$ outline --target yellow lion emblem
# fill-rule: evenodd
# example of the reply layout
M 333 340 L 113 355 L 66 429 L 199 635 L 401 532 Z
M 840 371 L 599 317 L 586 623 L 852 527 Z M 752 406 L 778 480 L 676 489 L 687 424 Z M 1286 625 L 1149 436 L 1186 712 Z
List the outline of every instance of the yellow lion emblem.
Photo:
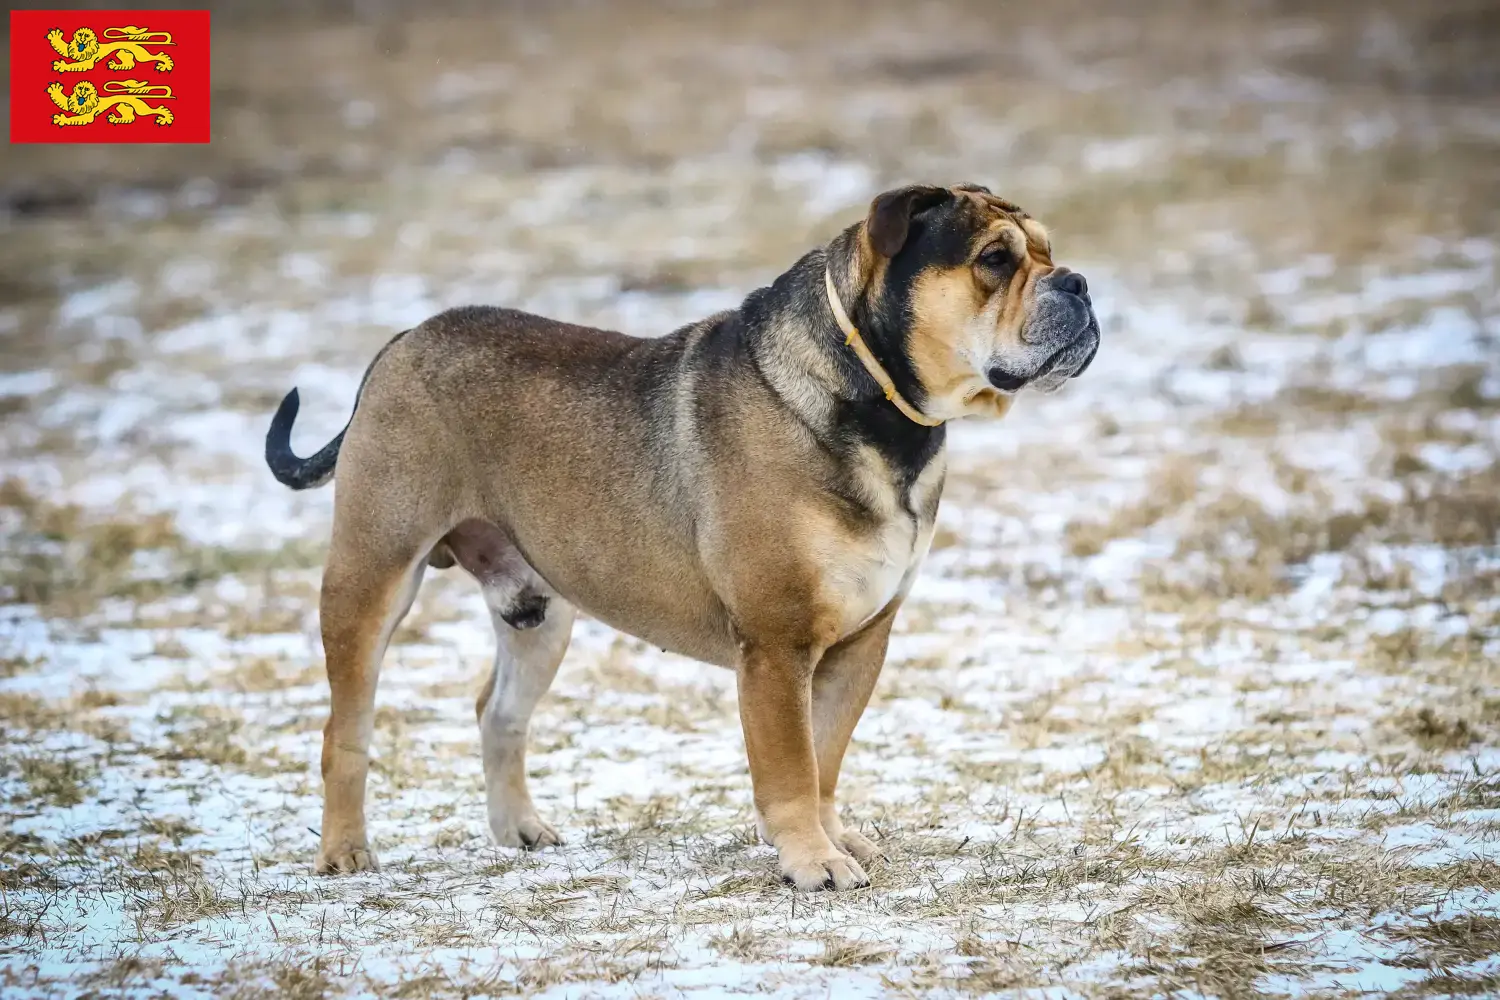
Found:
M 63 111 L 52 118 L 53 123 L 61 127 L 90 124 L 102 112 L 114 107 L 114 113 L 107 116 L 107 121 L 116 124 L 133 122 L 138 116 L 155 116 L 157 125 L 167 126 L 173 123 L 173 114 L 167 106 L 152 107 L 146 102 L 147 98 L 162 100 L 174 99 L 169 86 L 149 84 L 138 80 L 109 80 L 102 85 L 106 96 L 101 99 L 94 85 L 88 81 L 79 81 L 70 94 L 64 94 L 62 83 L 54 81 L 47 89 L 52 101 Z
M 106 41 L 102 46 L 94 30 L 82 26 L 75 31 L 71 42 L 64 42 L 62 29 L 54 28 L 48 33 L 47 39 L 60 58 L 52 63 L 55 72 L 82 72 L 92 70 L 98 61 L 109 56 L 114 56 L 106 65 L 111 70 L 133 70 L 138 60 L 144 62 L 156 62 L 159 72 L 171 72 L 174 63 L 168 54 L 150 52 L 139 43 L 157 46 L 170 46 L 175 44 L 170 33 L 163 31 L 153 32 L 144 27 L 130 25 L 105 29 L 103 34 Z

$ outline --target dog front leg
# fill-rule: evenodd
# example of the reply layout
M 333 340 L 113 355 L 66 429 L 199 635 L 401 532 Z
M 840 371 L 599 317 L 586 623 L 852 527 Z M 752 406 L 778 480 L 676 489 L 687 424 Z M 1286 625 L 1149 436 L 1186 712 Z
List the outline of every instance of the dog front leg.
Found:
M 820 795 L 820 816 L 823 827 L 835 844 L 861 862 L 867 862 L 881 853 L 876 845 L 857 831 L 844 825 L 839 816 L 835 801 L 836 789 L 845 752 L 854 729 L 866 707 L 882 668 L 898 601 L 894 603 L 860 631 L 827 651 L 817 666 L 812 682 L 813 729 Z
M 739 704 L 761 834 L 777 849 L 783 879 L 800 890 L 857 888 L 868 884 L 868 879 L 858 862 L 837 847 L 825 831 L 820 814 L 820 790 L 811 719 L 811 688 L 815 656 L 807 649 L 771 648 L 748 643 L 738 668 Z

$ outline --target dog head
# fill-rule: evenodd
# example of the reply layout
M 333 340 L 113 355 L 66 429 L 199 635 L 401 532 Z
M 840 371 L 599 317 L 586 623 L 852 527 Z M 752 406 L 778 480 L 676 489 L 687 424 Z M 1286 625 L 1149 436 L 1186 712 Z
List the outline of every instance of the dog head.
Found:
M 920 410 L 935 419 L 1004 414 L 1013 395 L 1028 386 L 1049 393 L 1087 369 L 1099 346 L 1099 328 L 1083 275 L 1053 263 L 1051 242 L 1044 228 L 1015 205 L 974 184 L 948 188 L 912 185 L 876 196 L 865 220 L 850 231 L 846 246 L 859 287 L 855 320 L 882 360 L 894 355 L 903 362 L 893 366 L 915 383 Z

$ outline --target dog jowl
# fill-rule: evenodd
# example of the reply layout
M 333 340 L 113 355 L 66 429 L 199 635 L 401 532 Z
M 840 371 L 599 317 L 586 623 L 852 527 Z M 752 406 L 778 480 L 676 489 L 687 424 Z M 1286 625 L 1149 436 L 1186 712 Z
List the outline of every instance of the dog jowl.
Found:
M 732 309 L 657 338 L 640 339 L 497 307 L 448 310 L 394 339 L 371 361 L 344 432 L 305 460 L 288 447 L 299 398 L 293 389 L 271 422 L 265 456 L 278 481 L 298 490 L 340 481 L 319 607 L 332 702 L 321 755 L 325 797 L 316 870 L 343 872 L 377 867 L 363 813 L 375 687 L 386 645 L 429 567 L 463 569 L 479 583 L 492 615 L 498 651 L 477 706 L 490 828 L 501 845 L 544 848 L 562 841 L 530 799 L 524 762 L 530 719 L 565 654 L 577 609 L 664 649 L 735 671 L 758 831 L 777 850 L 782 878 L 800 889 L 861 887 L 878 847 L 841 817 L 834 800 L 844 753 L 882 667 L 891 625 L 928 550 L 946 472 L 946 422 L 964 416 L 1001 416 L 1026 389 L 1052 391 L 1090 365 L 1100 341 L 1084 277 L 1055 263 L 1048 233 L 1018 207 L 976 186 L 910 186 L 879 195 L 862 218 Z

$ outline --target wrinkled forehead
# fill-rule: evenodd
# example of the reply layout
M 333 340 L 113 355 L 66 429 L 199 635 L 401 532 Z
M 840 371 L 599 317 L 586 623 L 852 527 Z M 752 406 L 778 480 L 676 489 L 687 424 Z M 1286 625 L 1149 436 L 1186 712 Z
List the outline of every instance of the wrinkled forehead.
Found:
M 1017 205 L 982 188 L 963 186 L 955 189 L 955 210 L 970 231 L 971 243 L 977 250 L 998 240 L 1006 244 L 1018 260 L 1032 260 L 1046 266 L 1051 266 L 1051 247 L 1050 238 L 1044 227 Z

